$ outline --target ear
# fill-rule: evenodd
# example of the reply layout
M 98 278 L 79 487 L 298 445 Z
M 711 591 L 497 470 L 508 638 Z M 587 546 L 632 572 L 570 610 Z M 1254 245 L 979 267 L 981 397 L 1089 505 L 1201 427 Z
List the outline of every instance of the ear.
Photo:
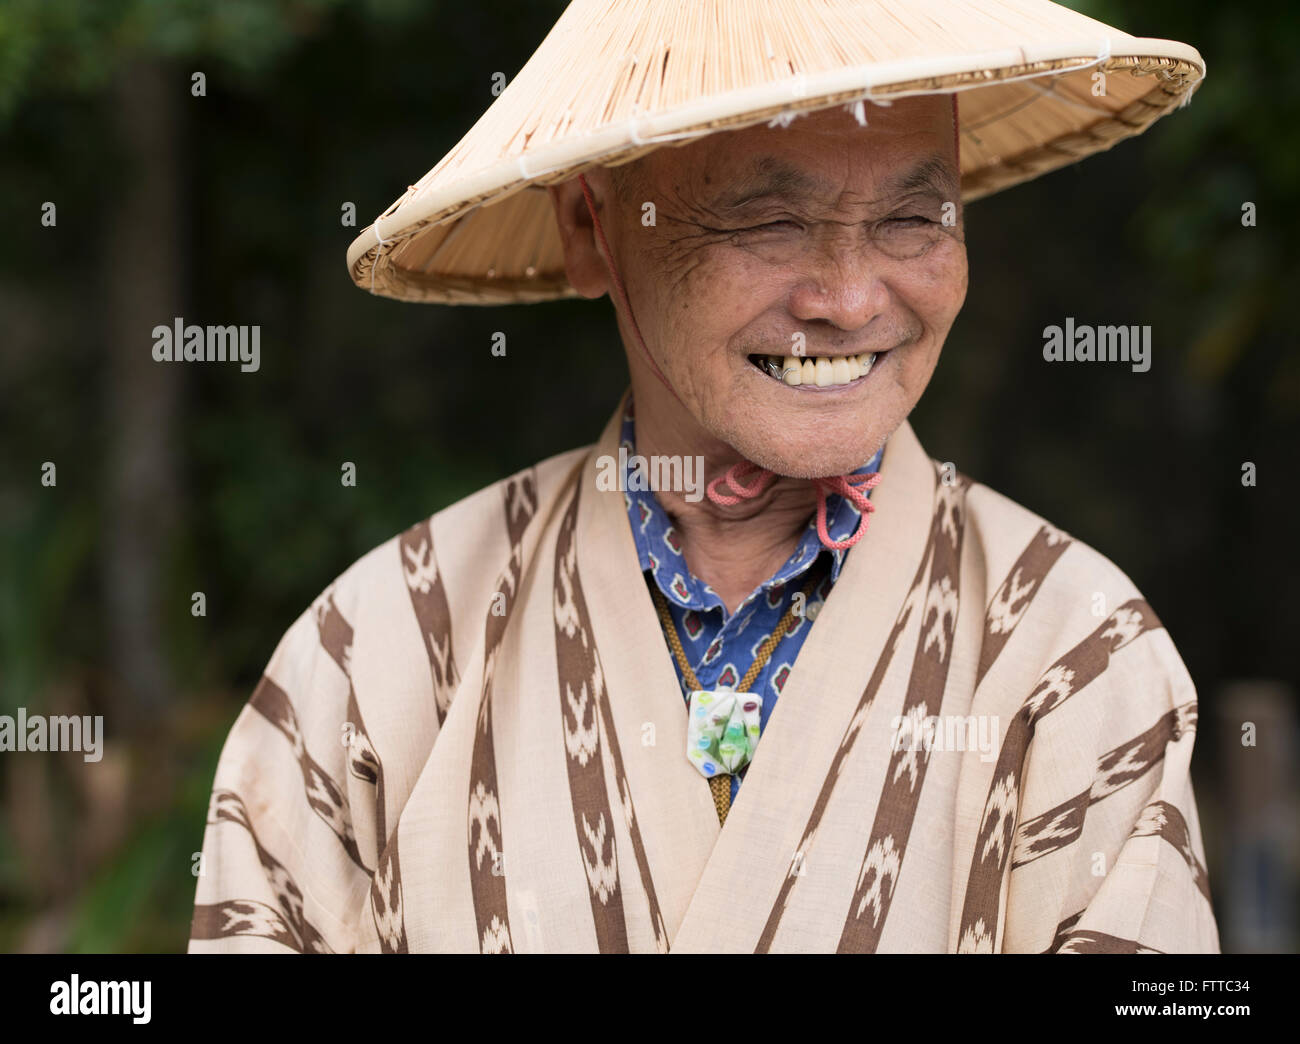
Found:
M 563 247 L 565 270 L 568 280 L 581 296 L 591 299 L 599 298 L 610 290 L 608 267 L 596 241 L 594 226 L 580 183 L 576 177 L 567 181 L 547 186 Z M 607 183 L 602 171 L 595 170 L 585 173 L 597 209 L 603 209 L 603 200 L 608 198 Z

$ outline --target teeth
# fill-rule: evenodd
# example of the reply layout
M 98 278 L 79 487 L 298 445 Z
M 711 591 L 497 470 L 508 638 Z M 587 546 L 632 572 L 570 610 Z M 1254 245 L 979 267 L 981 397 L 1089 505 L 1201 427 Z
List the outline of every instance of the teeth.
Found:
M 761 357 L 770 373 L 779 374 L 782 381 L 790 386 L 812 385 L 823 387 L 846 384 L 865 376 L 870 372 L 876 359 L 876 353 L 863 353 L 855 356 L 810 358 L 765 356 Z

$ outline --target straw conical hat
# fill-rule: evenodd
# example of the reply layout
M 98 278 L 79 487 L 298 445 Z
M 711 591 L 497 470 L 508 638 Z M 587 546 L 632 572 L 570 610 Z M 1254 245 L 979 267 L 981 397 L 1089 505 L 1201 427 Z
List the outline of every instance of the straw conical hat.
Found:
M 1068 164 L 1138 133 L 1188 99 L 1204 75 L 1204 61 L 1193 47 L 1169 40 L 1137 38 L 1046 0 L 573 0 L 532 57 L 459 143 L 355 240 L 347 253 L 350 273 L 357 286 L 394 298 L 426 302 L 500 304 L 576 296 L 564 273 L 561 243 L 544 185 L 572 178 L 592 166 L 621 164 L 667 144 L 680 145 L 710 133 L 791 118 L 791 114 L 871 99 L 958 92 L 963 197 L 967 202 Z

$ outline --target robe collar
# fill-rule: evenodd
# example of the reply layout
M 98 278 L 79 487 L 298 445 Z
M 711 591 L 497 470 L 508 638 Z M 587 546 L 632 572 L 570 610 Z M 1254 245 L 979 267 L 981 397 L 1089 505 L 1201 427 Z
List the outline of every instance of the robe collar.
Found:
M 624 738 L 625 770 L 663 915 L 675 950 L 752 950 L 755 941 L 742 921 L 732 929 L 718 923 L 717 911 L 744 904 L 766 909 L 785 880 L 822 784 L 857 709 L 865 681 L 882 655 L 926 549 L 937 482 L 936 471 L 906 421 L 891 435 L 881 463 L 882 480 L 871 496 L 875 508 L 871 528 L 843 569 L 795 663 L 747 773 L 743 795 L 720 827 L 709 789 L 680 749 L 687 713 L 671 657 L 642 573 L 622 494 L 598 484 L 602 458 L 618 458 L 622 404 L 581 466 L 576 542 L 577 567 L 583 578 L 592 630 L 616 732 Z M 871 727 L 887 728 L 889 711 L 879 704 L 871 709 Z

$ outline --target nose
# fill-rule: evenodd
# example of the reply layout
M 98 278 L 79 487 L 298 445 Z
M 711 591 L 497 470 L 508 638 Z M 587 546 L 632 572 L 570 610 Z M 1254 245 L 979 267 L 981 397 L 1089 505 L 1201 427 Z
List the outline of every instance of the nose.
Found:
M 803 322 L 824 321 L 843 331 L 859 330 L 885 311 L 889 305 L 890 291 L 884 279 L 880 260 L 868 245 L 851 239 L 819 244 L 801 266 L 800 277 L 790 295 L 788 305 L 791 315 Z

